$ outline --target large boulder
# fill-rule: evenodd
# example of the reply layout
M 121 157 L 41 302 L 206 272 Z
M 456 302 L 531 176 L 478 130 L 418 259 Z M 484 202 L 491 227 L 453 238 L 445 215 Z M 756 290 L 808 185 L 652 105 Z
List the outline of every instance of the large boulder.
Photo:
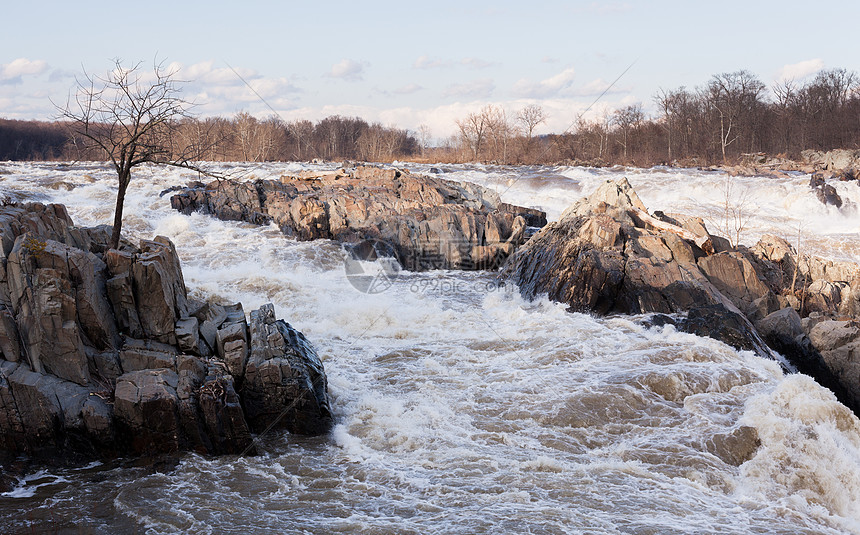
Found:
M 504 267 L 501 276 L 516 283 L 525 296 L 531 298 L 545 293 L 552 299 L 567 303 L 574 310 L 610 313 L 685 312 L 693 306 L 721 304 L 736 313 L 738 307 L 700 270 L 696 260 L 706 254 L 697 244 L 682 237 L 696 236 L 707 239 L 706 234 L 698 235 L 676 225 L 666 224 L 667 231 L 656 229 L 641 220 L 645 207 L 625 178 L 617 183 L 610 181 L 599 187 L 592 196 L 577 203 L 566 210 L 559 221 L 546 226 L 514 254 Z
M 243 385 L 241 391 L 245 410 L 251 429 L 257 433 L 279 423 L 292 432 L 302 434 L 317 434 L 327 431 L 332 423 L 332 416 L 326 393 L 327 383 L 322 364 L 314 349 L 301 333 L 282 320 L 275 319 L 273 305 L 266 305 L 250 313 L 250 353 L 245 369 Z
M 389 243 L 400 264 L 410 270 L 445 269 L 495 269 L 522 243 L 527 228 L 546 224 L 545 213 L 500 202 L 498 194 L 476 185 L 411 174 L 397 169 L 361 166 L 329 173 L 306 173 L 277 180 L 257 180 L 252 183 L 219 180 L 206 185 L 194 184 L 170 197 L 172 206 L 183 213 L 202 211 L 223 219 L 237 219 L 257 224 L 275 223 L 286 234 L 302 240 L 331 239 L 347 243 L 376 240 Z

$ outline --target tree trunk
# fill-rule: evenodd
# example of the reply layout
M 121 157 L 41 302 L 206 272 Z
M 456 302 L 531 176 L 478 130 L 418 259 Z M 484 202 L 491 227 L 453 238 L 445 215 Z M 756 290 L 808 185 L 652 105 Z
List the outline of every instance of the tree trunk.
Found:
M 117 195 L 113 228 L 110 244 L 110 248 L 118 249 L 122 227 L 122 219 L 125 195 L 130 179 L 130 170 L 124 170 L 119 173 L 119 185 Z

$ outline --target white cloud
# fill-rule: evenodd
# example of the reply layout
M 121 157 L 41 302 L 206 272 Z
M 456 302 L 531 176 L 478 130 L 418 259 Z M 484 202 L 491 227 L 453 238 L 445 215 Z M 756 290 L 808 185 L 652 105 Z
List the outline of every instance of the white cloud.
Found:
M 393 93 L 402 95 L 415 93 L 424 89 L 423 87 L 415 83 L 411 83 L 400 87 L 394 90 Z
M 365 62 L 359 62 L 349 59 L 344 59 L 333 65 L 328 76 L 334 78 L 338 78 L 349 81 L 359 81 L 363 79 L 364 69 L 368 64 Z
M 450 66 L 450 62 L 447 62 L 435 59 L 432 59 L 425 55 L 421 56 L 414 62 L 413 67 L 419 69 L 429 69 L 445 67 Z
M 16 84 L 21 83 L 23 75 L 32 76 L 41 74 L 47 70 L 48 66 L 46 62 L 42 60 L 32 60 L 25 58 L 18 58 L 7 64 L 0 65 L 0 82 Z
M 589 97 L 601 95 L 604 91 L 608 94 L 615 94 L 624 93 L 632 91 L 632 87 L 627 87 L 613 86 L 608 82 L 601 78 L 597 78 L 576 89 L 569 92 L 570 96 Z
M 461 60 L 460 63 L 463 65 L 475 70 L 486 68 L 493 65 L 495 63 L 476 58 L 469 57 Z
M 442 96 L 446 98 L 453 97 L 488 98 L 495 88 L 495 85 L 492 79 L 484 78 L 461 84 L 453 84 L 448 86 L 443 93 Z
M 234 70 L 228 67 L 222 67 L 216 68 L 212 60 L 193 64 L 187 67 L 176 64 L 179 71 L 179 77 L 185 79 L 199 83 L 223 85 L 244 85 L 240 77 L 249 80 L 260 77 L 255 70 L 239 67 Z
M 572 85 L 575 78 L 575 69 L 571 67 L 551 77 L 538 82 L 534 82 L 526 79 L 522 79 L 515 83 L 513 88 L 513 92 L 517 97 L 532 98 L 547 98 L 555 96 Z
M 777 76 L 777 81 L 798 80 L 805 78 L 818 72 L 824 68 L 824 63 L 822 59 L 817 58 L 799 62 L 794 64 L 789 64 L 782 67 Z

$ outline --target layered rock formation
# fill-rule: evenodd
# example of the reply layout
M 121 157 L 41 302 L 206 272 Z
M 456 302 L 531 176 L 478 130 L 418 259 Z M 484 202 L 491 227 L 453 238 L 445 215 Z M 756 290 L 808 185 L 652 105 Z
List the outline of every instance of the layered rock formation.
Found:
M 407 171 L 369 167 L 358 167 L 324 174 L 307 172 L 295 177 L 248 182 L 217 180 L 207 184 L 193 183 L 171 197 L 171 206 L 185 214 L 201 211 L 226 220 L 239 220 L 261 225 L 276 223 L 285 234 L 304 240 L 324 238 L 349 243 L 379 239 L 391 245 L 401 265 L 410 270 L 443 269 L 492 269 L 501 264 L 521 243 L 527 228 L 543 226 L 547 222 L 543 212 L 502 203 L 496 193 L 476 185 L 411 174 Z
M 32 203 L 0 206 L 0 244 L 3 252 L 0 279 L 0 450 L 36 454 L 77 453 L 88 456 L 157 453 L 190 450 L 206 453 L 240 453 L 254 450 L 252 435 L 276 424 L 298 433 L 323 433 L 331 423 L 324 370 L 310 343 L 289 324 L 275 318 L 271 304 L 250 313 L 250 326 L 240 303 L 226 306 L 189 300 L 175 248 L 167 238 L 159 237 L 135 247 L 125 241 L 120 250 L 108 249 L 109 227 L 76 228 L 62 206 Z
M 765 235 L 753 248 L 733 247 L 725 240 L 709 234 L 701 219 L 660 213 L 649 214 L 625 178 L 618 183 L 606 182 L 593 195 L 567 209 L 558 222 L 547 225 L 511 257 L 500 275 L 518 284 L 522 293 L 530 299 L 542 293 L 579 311 L 634 314 L 653 312 L 684 315 L 650 318 L 653 323 L 675 322 L 680 329 L 721 339 L 734 346 L 772 356 L 769 347 L 788 357 L 799 370 L 810 374 L 837 393 L 842 401 L 860 412 L 860 384 L 857 379 L 860 368 L 860 331 L 855 320 L 860 312 L 860 268 L 855 264 L 826 261 L 797 254 L 785 239 Z

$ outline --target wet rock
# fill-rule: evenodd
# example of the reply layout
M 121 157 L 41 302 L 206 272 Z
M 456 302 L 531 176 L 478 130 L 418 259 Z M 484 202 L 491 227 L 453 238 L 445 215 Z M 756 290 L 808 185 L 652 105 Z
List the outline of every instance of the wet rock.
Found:
M 559 221 L 548 225 L 510 257 L 500 277 L 513 280 L 528 299 L 546 293 L 552 299 L 566 303 L 574 310 L 607 313 L 683 312 L 695 305 L 722 304 L 734 309 L 732 301 L 721 293 L 695 263 L 695 259 L 705 254 L 697 245 L 679 237 L 677 232 L 653 229 L 636 214 L 645 213 L 644 206 L 627 181 L 608 182 L 598 188 L 592 196 L 577 203 L 566 210 Z M 671 224 L 685 236 L 707 237 Z M 698 223 L 690 226 L 699 231 Z
M 731 300 L 734 305 L 748 316 L 753 317 L 762 317 L 777 309 L 778 305 L 775 297 L 767 286 L 759 278 L 759 274 L 750 261 L 738 252 L 724 252 L 698 259 L 698 266 L 708 279 L 720 292 Z
M 121 434 L 120 440 L 124 441 L 130 451 L 139 454 L 151 454 L 180 451 L 179 432 L 179 401 L 176 390 L 179 385 L 179 378 L 175 371 L 163 369 L 147 369 L 126 373 L 118 378 L 115 393 L 114 412 Z
M 722 305 L 718 304 L 691 308 L 686 317 L 677 323 L 678 330 L 719 340 L 739 350 L 750 350 L 763 357 L 774 358 L 773 354 L 746 317 L 736 311 L 731 310 Z
M 250 313 L 250 352 L 241 391 L 249 426 L 255 433 L 274 426 L 285 428 L 294 433 L 305 434 L 317 434 L 327 431 L 333 423 L 327 395 L 327 384 L 321 361 L 313 348 L 304 336 L 282 320 L 276 320 L 272 304 L 264 306 Z
M 205 453 L 254 453 L 254 443 L 245 405 L 254 414 L 258 432 L 279 421 L 281 411 L 288 429 L 304 433 L 325 432 L 331 420 L 322 365 L 307 340 L 283 321 L 273 319 L 271 304 L 265 317 L 266 334 L 252 341 L 242 306 L 189 301 L 175 247 L 163 236 L 136 246 L 124 241 L 120 250 L 108 249 L 109 231 L 73 227 L 63 206 L 33 204 L 0 206 L 0 242 L 4 252 L 0 268 L 0 452 L 69 458 L 161 453 L 189 450 Z M 251 355 L 263 355 L 253 361 L 252 381 L 244 381 L 247 361 Z M 241 383 L 251 392 L 250 402 L 242 398 Z
M 252 436 L 241 405 L 239 396 L 235 389 L 233 378 L 217 366 L 210 366 L 204 383 L 199 390 L 199 402 L 207 432 L 212 444 L 212 450 L 216 453 L 229 453 L 252 454 L 256 453 Z
M 836 190 L 832 185 L 826 183 L 825 179 L 819 175 L 813 175 L 810 180 L 810 187 L 812 188 L 820 202 L 827 205 L 833 205 L 839 208 L 841 207 L 843 202 Z
M 821 357 L 827 370 L 832 373 L 835 379 L 837 396 L 857 413 L 860 412 L 860 383 L 857 379 L 860 375 L 860 324 L 855 321 L 824 320 L 816 323 L 809 331 L 809 338 L 816 350 L 820 352 Z
M 414 270 L 438 269 L 495 269 L 522 243 L 526 228 L 546 225 L 544 212 L 502 203 L 496 193 L 476 185 L 443 180 L 437 177 L 420 176 L 396 169 L 359 166 L 330 173 L 302 173 L 295 177 L 283 177 L 279 180 L 258 180 L 253 183 L 213 182 L 203 188 L 191 187 L 171 197 L 172 207 L 184 213 L 202 211 L 223 219 L 236 219 L 259 224 L 276 223 L 285 234 L 302 240 L 332 239 L 347 243 L 376 240 L 389 242 L 402 266 Z
M 751 459 L 761 444 L 758 434 L 755 428 L 747 426 L 739 426 L 728 433 L 716 434 L 710 437 L 706 442 L 706 447 L 709 452 L 715 455 L 728 464 L 734 466 L 738 466 Z

